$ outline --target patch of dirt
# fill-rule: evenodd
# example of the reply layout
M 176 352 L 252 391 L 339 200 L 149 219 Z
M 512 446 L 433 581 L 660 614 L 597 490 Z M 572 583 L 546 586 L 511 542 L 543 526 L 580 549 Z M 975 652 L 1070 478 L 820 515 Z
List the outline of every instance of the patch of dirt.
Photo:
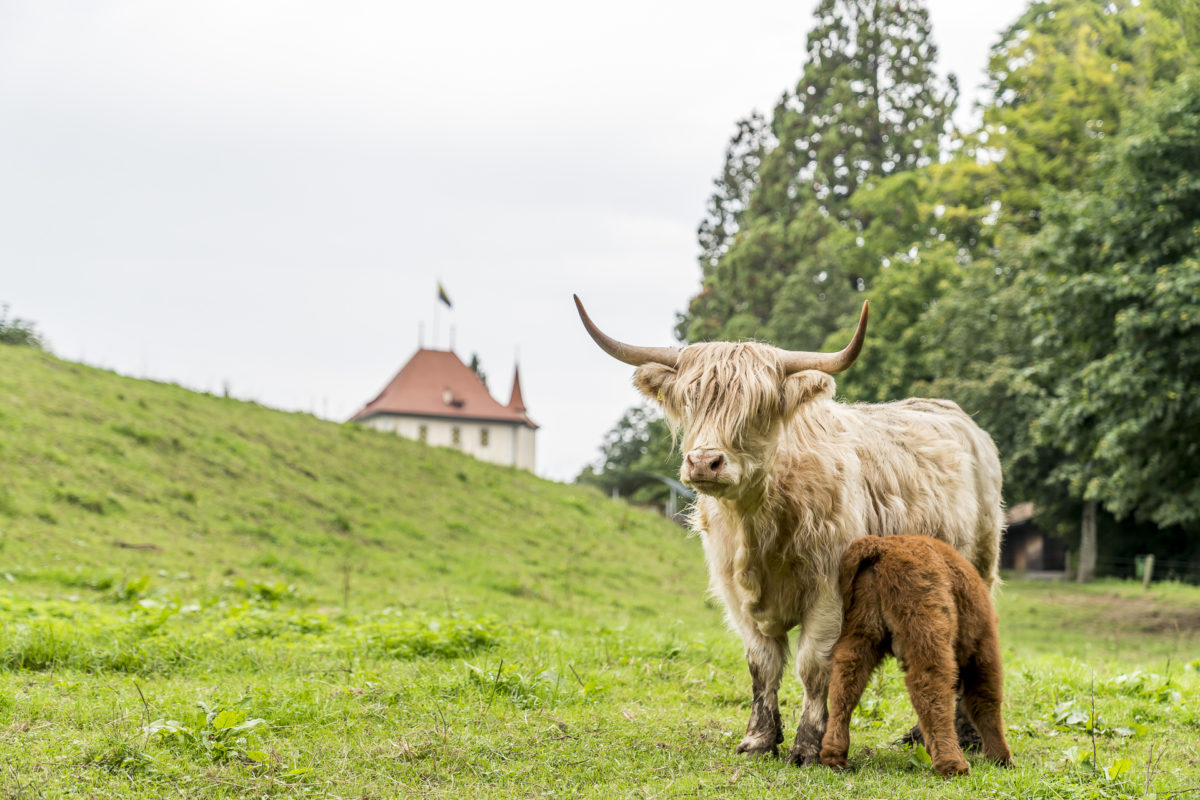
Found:
M 1045 599 L 1061 606 L 1086 607 L 1095 614 L 1096 618 L 1107 626 L 1155 634 L 1168 633 L 1186 633 L 1200 630 L 1200 608 L 1166 605 L 1150 597 L 1125 596 L 1120 594 L 1050 593 Z

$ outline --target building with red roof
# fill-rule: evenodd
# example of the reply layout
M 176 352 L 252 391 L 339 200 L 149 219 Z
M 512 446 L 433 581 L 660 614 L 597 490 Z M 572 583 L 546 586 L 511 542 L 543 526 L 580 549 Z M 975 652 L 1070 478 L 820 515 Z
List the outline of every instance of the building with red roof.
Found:
M 535 467 L 535 436 L 538 426 L 528 417 L 520 384 L 519 369 L 515 369 L 510 400 L 505 406 L 493 398 L 480 377 L 453 352 L 421 348 L 401 369 L 378 396 L 352 417 L 352 421 L 430 444 L 455 448 L 488 462 L 513 466 L 533 471 Z

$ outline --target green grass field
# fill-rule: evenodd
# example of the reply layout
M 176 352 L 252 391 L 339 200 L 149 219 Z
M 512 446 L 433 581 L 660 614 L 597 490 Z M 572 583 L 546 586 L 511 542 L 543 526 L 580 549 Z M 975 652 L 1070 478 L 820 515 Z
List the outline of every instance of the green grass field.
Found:
M 660 518 L 599 495 L 367 430 L 118 376 L 19 348 L 0 348 L 0 797 L 441 797 L 911 797 L 1200 797 L 1200 589 L 1103 583 L 1085 587 L 1011 581 L 999 597 L 1006 662 L 1006 722 L 1018 767 L 1004 771 L 975 758 L 971 777 L 944 782 L 895 740 L 914 719 L 894 664 L 877 675 L 854 719 L 849 773 L 790 767 L 775 759 L 751 760 L 733 753 L 748 715 L 749 681 L 737 642 L 706 595 L 700 543 Z M 790 674 L 781 692 L 785 719 L 794 727 L 801 689 Z

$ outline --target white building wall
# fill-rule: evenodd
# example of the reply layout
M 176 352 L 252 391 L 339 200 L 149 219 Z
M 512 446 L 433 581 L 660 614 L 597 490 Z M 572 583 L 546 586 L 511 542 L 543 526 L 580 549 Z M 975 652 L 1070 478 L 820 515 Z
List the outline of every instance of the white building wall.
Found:
M 380 414 L 366 420 L 361 424 L 381 430 L 393 432 L 406 438 L 425 442 L 433 446 L 452 447 L 487 462 L 534 471 L 534 431 L 526 426 L 500 422 L 467 421 Z
M 516 466 L 531 471 L 535 471 L 535 430 L 523 425 L 515 427 L 517 431 L 516 440 Z

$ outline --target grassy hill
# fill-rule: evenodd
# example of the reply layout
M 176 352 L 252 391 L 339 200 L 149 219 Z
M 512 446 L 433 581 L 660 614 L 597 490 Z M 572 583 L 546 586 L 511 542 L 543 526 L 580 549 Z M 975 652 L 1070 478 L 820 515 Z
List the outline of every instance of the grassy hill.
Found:
M 349 580 L 349 610 L 446 602 L 473 612 L 489 609 L 502 614 L 515 598 L 578 606 L 591 614 L 636 613 L 638 602 L 693 596 L 698 568 L 694 547 L 673 527 L 652 516 L 599 500 L 594 492 L 544 481 L 524 472 L 488 466 L 445 449 L 431 448 L 357 426 L 330 424 L 304 414 L 281 413 L 249 403 L 197 394 L 171 385 L 132 380 L 21 348 L 0 348 L 0 463 L 6 465 L 0 503 L 8 532 L 0 546 L 13 575 L 51 588 L 55 583 L 84 586 L 150 576 L 155 589 L 180 583 L 157 573 L 185 568 L 189 576 L 179 586 L 212 587 L 235 581 L 293 584 L 318 603 L 343 605 Z
M 941 784 L 893 739 L 913 718 L 896 668 L 880 673 L 855 719 L 849 777 L 733 755 L 747 715 L 749 691 L 739 645 L 706 598 L 700 544 L 660 518 L 602 496 L 380 433 L 120 376 L 21 348 L 0 346 L 0 797 L 192 797 L 560 797 L 793 796 L 797 792 L 868 797 L 905 795 L 933 785 L 943 796 L 1076 797 L 1164 795 L 1200 784 L 1200 720 L 1193 697 L 1200 693 L 1200 592 L 1186 587 L 1102 584 L 1082 590 L 1058 585 L 1010 584 L 1000 599 L 1008 673 L 1010 738 L 1020 767 L 1006 772 L 976 761 L 971 779 Z M 782 692 L 784 717 L 794 724 L 801 689 L 790 676 Z

